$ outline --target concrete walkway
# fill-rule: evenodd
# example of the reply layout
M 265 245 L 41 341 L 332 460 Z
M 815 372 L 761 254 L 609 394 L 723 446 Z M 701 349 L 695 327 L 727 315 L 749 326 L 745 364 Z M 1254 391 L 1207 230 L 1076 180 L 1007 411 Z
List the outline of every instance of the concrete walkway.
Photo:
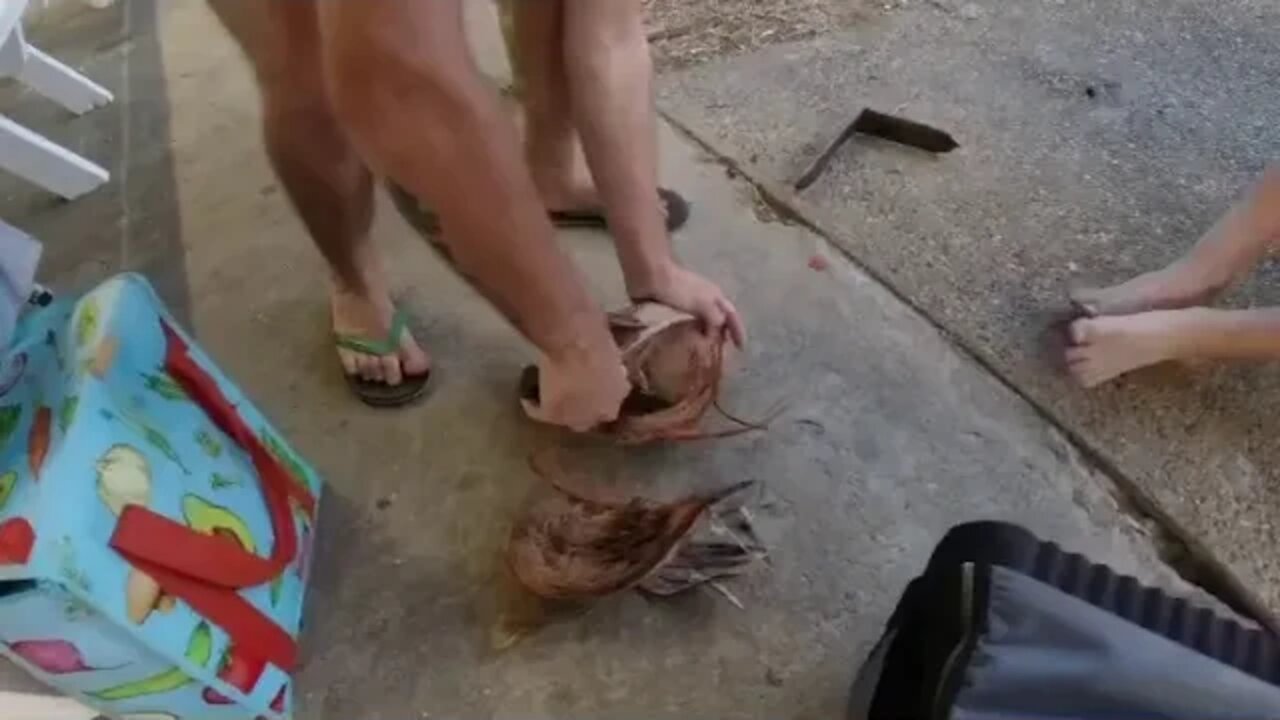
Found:
M 941 160 L 880 143 L 852 142 L 800 202 L 846 250 L 921 308 L 1115 468 L 1139 500 L 1204 554 L 1230 567 L 1217 581 L 1280 611 L 1280 561 L 1274 550 L 1280 538 L 1280 461 L 1274 400 L 1280 390 L 1280 367 L 1157 368 L 1088 393 L 1065 381 L 1057 369 L 1051 324 L 1065 314 L 1068 287 L 1077 283 L 1110 283 L 1161 266 L 1178 256 L 1257 178 L 1280 146 L 1280 98 L 1272 87 L 1280 62 L 1267 29 L 1280 22 L 1277 5 L 1239 0 L 1213 4 L 1157 0 L 1003 3 L 938 1 L 914 3 L 847 33 L 768 49 L 664 79 L 663 105 L 675 118 L 763 179 L 785 185 L 824 142 L 865 105 L 904 113 L 955 132 L 963 148 Z M 1271 262 L 1229 299 L 1230 304 L 1280 305 L 1276 266 Z
M 585 617 L 555 625 L 500 654 L 489 646 L 499 604 L 495 580 L 509 521 L 536 481 L 525 468 L 527 454 L 564 438 L 523 421 L 514 404 L 515 378 L 532 352 L 382 204 L 375 229 L 409 310 L 440 365 L 433 395 L 419 407 L 395 413 L 366 410 L 348 395 L 329 345 L 321 266 L 267 168 L 255 132 L 256 95 L 240 60 L 200 3 L 164 3 L 154 27 L 149 4 L 130 2 L 91 21 L 99 39 L 130 23 L 128 46 L 86 58 L 90 74 L 116 88 L 124 68 L 153 92 L 124 94 L 118 121 L 74 126 L 119 162 L 115 194 L 50 207 L 6 177 L 0 213 L 50 243 L 52 280 L 73 288 L 125 267 L 144 267 L 189 319 L 201 340 L 329 480 L 299 695 L 304 718 L 394 720 L 416 717 L 573 718 L 837 718 L 854 668 L 878 633 L 900 592 L 949 525 L 975 518 L 1008 518 L 1150 581 L 1186 589 L 1158 559 L 1150 537 L 1118 505 L 1111 482 L 1017 395 L 956 349 L 935 327 L 853 266 L 822 239 L 800 226 L 780 222 L 747 185 L 688 141 L 664 128 L 665 180 L 694 200 L 694 220 L 675 240 L 681 256 L 725 285 L 747 316 L 753 337 L 723 400 L 745 415 L 789 399 L 791 411 L 768 433 L 720 442 L 628 452 L 581 441 L 570 442 L 578 461 L 605 479 L 657 498 L 716 482 L 753 479 L 760 483 L 759 513 L 772 562 L 731 587 L 743 610 L 708 592 L 656 603 L 631 594 L 609 600 Z M 618 275 L 606 235 L 574 232 L 562 238 L 606 303 L 620 302 Z M 91 224 L 110 201 L 125 219 L 109 228 Z M 90 271 L 70 247 L 102 257 Z M 53 131 L 71 133 L 65 121 L 47 120 Z M 827 269 L 810 268 L 814 255 L 826 259 Z

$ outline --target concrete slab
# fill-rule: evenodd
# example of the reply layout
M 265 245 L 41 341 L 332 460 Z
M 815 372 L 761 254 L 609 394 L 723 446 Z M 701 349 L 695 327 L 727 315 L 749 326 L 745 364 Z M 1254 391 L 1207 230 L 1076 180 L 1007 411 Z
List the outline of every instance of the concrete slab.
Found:
M 1169 589 L 1190 591 L 1159 560 L 1151 538 L 1122 508 L 1109 481 L 1027 403 L 956 349 L 936 328 L 802 227 L 771 220 L 747 186 L 685 140 L 667 131 L 662 143 L 667 179 L 694 200 L 695 217 L 676 243 L 685 260 L 725 284 L 749 319 L 754 336 L 726 393 L 725 404 L 747 415 L 786 397 L 792 408 L 770 433 L 720 442 L 627 452 L 582 440 L 568 443 L 577 461 L 604 479 L 658 498 L 723 480 L 756 479 L 762 486 L 759 514 L 773 557 L 768 567 L 731 585 L 743 611 L 708 592 L 656 603 L 631 594 L 609 600 L 585 617 L 555 625 L 500 654 L 488 642 L 499 611 L 498 559 L 511 519 L 537 482 L 525 467 L 529 452 L 566 439 L 522 420 L 513 402 L 517 370 L 532 357 L 526 345 L 438 261 L 382 202 L 375 231 L 387 254 L 403 301 L 439 362 L 436 388 L 423 405 L 399 412 L 375 412 L 349 398 L 328 344 L 322 267 L 277 188 L 257 145 L 256 96 L 244 67 L 200 3 L 163 4 L 158 29 L 166 94 L 137 102 L 168 106 L 138 110 L 168 121 L 123 156 L 130 183 L 170 178 L 176 226 L 130 221 L 127 237 L 161 234 L 178 247 L 152 268 L 155 277 L 187 290 L 188 316 L 203 344 L 329 479 L 299 690 L 301 718 L 486 717 L 757 718 L 838 716 L 854 667 L 882 626 L 897 596 L 948 526 L 973 518 L 1007 518 Z M 605 235 L 575 232 L 562 238 L 604 301 L 620 302 L 619 278 Z M 74 205 L 42 209 L 48 243 L 77 227 Z M 72 287 L 82 278 L 72 264 L 54 267 L 54 282 Z M 105 260 L 98 277 L 123 266 L 118 256 Z M 830 260 L 821 273 L 808 266 L 815 253 Z M 21 192 L 6 178 L 2 192 Z
M 1114 281 L 1163 264 L 1180 254 L 1273 158 L 1280 143 L 1280 99 L 1271 88 L 1280 64 L 1268 34 L 1280 16 L 1275 4 L 1240 0 L 1212 5 L 1152 0 L 1008 3 L 938 1 L 914 5 L 844 34 L 773 49 L 666 78 L 662 103 L 675 119 L 767 179 L 782 184 L 795 177 L 810 156 L 864 105 L 900 112 L 955 132 L 963 149 L 940 160 L 877 142 L 852 142 L 802 200 L 854 257 L 901 292 L 1135 483 L 1143 496 L 1223 562 L 1274 610 L 1280 609 L 1280 567 L 1274 549 L 1280 539 L 1280 483 L 1274 438 L 1279 427 L 1269 402 L 1280 389 L 1280 367 L 1154 370 L 1087 394 L 1067 384 L 1046 359 L 1046 327 L 1064 311 L 1066 290 L 1073 282 Z M 1231 299 L 1233 303 L 1280 303 L 1277 267 L 1271 263 Z

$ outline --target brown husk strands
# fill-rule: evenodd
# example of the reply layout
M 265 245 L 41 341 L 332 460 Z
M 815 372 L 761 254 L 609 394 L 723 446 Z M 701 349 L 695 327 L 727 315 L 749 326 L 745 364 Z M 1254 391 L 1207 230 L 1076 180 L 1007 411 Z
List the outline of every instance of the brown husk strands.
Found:
M 682 555 L 683 542 L 712 506 L 753 484 L 747 481 L 715 491 L 693 495 L 667 504 L 641 498 L 613 501 L 588 498 L 563 486 L 557 468 L 535 458 L 534 469 L 550 483 L 551 493 L 533 504 L 513 528 L 507 547 L 506 561 L 515 578 L 534 595 L 549 600 L 591 600 L 638 586 L 675 559 L 674 570 L 653 583 L 651 591 L 666 595 L 716 577 L 734 573 L 732 555 L 719 543 L 703 544 L 691 555 Z M 736 565 L 740 567 L 761 556 L 762 549 L 755 540 L 753 548 L 741 547 Z
M 641 302 L 622 311 L 610 313 L 608 318 L 611 331 L 620 351 L 633 390 L 622 406 L 617 420 L 598 429 L 624 445 L 638 445 L 661 441 L 694 440 L 729 436 L 764 428 L 764 424 L 741 420 L 721 410 L 721 414 L 737 426 L 726 430 L 705 431 L 699 426 L 709 408 L 716 407 L 724 366 L 726 336 L 707 337 L 694 316 L 655 302 Z M 527 411 L 537 403 L 538 387 L 536 367 L 527 367 L 521 380 L 521 402 Z

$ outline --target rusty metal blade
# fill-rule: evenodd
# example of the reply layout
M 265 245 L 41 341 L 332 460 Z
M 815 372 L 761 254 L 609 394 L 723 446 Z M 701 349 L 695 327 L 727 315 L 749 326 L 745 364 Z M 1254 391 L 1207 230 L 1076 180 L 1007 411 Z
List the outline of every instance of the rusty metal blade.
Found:
M 947 153 L 960 146 L 951 135 L 939 129 L 908 119 L 879 112 L 868 108 L 861 111 L 812 162 L 793 184 L 796 190 L 803 190 L 812 185 L 826 169 L 839 149 L 855 135 L 860 133 L 934 153 Z

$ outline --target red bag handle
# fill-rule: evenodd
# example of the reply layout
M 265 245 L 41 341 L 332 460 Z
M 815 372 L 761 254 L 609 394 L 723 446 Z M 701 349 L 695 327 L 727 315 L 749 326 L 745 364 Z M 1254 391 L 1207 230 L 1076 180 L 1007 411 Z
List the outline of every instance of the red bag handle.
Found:
M 166 342 L 165 369 L 219 428 L 252 458 L 275 537 L 271 553 L 266 559 L 247 551 L 231 538 L 203 534 L 139 505 L 128 505 L 121 514 L 109 544 L 132 564 L 155 579 L 165 593 L 184 600 L 198 613 L 227 632 L 238 653 L 261 658 L 290 673 L 296 665 L 296 642 L 291 636 L 238 594 L 237 590 L 267 583 L 281 575 L 297 554 L 297 540 L 290 500 L 312 517 L 316 502 L 310 491 L 292 477 L 235 410 L 211 376 L 191 358 L 186 342 L 162 319 L 161 324 Z

